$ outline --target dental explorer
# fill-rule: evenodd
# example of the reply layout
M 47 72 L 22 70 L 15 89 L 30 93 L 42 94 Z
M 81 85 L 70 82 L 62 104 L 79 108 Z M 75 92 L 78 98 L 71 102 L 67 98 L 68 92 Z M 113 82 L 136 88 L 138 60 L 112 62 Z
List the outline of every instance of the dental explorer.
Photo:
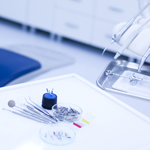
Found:
M 117 52 L 114 57 L 114 59 L 117 59 L 123 52 L 133 41 L 137 36 L 143 29 L 150 20 L 150 18 L 148 19 L 140 26 L 138 30 L 135 31 L 125 43 Z
M 117 33 L 112 36 L 112 39 L 109 45 L 103 50 L 102 55 L 103 55 L 110 45 L 111 45 L 115 42 L 118 42 L 126 31 L 128 30 L 138 16 L 150 5 L 150 2 L 146 4 L 136 15 L 127 22 L 125 26 L 123 26 L 123 28 Z
M 139 74 L 141 71 L 141 69 L 144 63 L 150 54 L 150 45 L 147 50 L 143 56 L 142 57 L 140 61 L 140 62 L 138 69 Z

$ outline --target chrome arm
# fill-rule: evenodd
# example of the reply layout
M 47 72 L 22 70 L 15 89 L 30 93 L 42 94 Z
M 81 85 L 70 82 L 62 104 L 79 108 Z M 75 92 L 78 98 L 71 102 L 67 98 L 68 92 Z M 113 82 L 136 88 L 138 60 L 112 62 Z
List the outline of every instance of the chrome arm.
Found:
M 149 46 L 146 52 L 141 59 L 140 62 L 138 69 L 138 72 L 141 72 L 141 69 L 144 63 L 150 54 L 150 46 Z
M 102 56 L 111 44 L 112 45 L 114 42 L 119 42 L 119 41 L 124 34 L 130 27 L 138 16 L 150 5 L 150 2 L 146 4 L 135 16 L 131 18 L 119 32 L 113 35 L 112 39 L 110 43 L 103 51 Z

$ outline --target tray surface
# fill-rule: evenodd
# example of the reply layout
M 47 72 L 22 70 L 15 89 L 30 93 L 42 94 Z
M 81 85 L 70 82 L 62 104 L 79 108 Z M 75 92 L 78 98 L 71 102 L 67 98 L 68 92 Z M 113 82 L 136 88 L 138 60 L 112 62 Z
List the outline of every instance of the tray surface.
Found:
M 150 97 L 144 95 L 139 93 L 135 93 L 124 91 L 117 89 L 113 88 L 113 86 L 116 82 L 121 77 L 117 75 L 122 75 L 125 71 L 130 71 L 136 73 L 137 73 L 138 65 L 140 64 L 135 63 L 122 60 L 114 60 L 116 61 L 111 61 L 104 71 L 102 73 L 98 78 L 96 82 L 99 87 L 105 90 L 116 92 L 120 93 L 134 96 L 147 99 L 150 99 Z M 142 75 L 144 75 L 148 77 L 150 76 L 150 66 L 143 65 L 142 69 L 140 73 Z M 112 72 L 116 74 L 118 74 L 116 75 L 107 75 L 106 71 Z

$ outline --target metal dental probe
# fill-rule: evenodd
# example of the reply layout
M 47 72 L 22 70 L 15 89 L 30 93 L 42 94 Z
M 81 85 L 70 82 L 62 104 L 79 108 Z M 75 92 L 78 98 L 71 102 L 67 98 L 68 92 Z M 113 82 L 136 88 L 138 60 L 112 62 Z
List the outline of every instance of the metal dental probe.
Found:
M 150 45 L 147 50 L 143 56 L 142 57 L 140 61 L 140 62 L 138 69 L 139 74 L 141 71 L 141 69 L 144 63 L 150 54 Z
M 35 111 L 37 111 L 42 115 L 50 119 L 52 119 L 50 120 L 54 123 L 57 123 L 58 121 L 58 120 L 49 114 L 45 113 L 45 111 L 39 106 L 35 106 L 38 104 L 34 105 L 32 104 L 25 99 L 28 104 L 33 107 Z
M 119 50 L 119 52 L 118 50 L 114 57 L 114 59 L 117 59 L 123 52 L 133 41 L 137 36 L 143 29 L 150 20 L 150 18 L 142 24 L 140 28 L 133 33 L 125 43 Z
M 115 76 L 122 77 L 128 79 L 129 79 L 130 82 L 132 86 L 135 85 L 136 85 L 136 83 L 140 81 L 146 83 L 150 84 L 150 81 L 149 80 L 145 80 L 143 77 L 139 77 L 136 75 L 140 73 L 139 72 L 137 73 L 135 72 L 131 74 L 133 75 L 127 76 L 123 75 L 113 72 L 111 71 L 113 70 L 106 70 L 105 73 L 106 76 Z
M 30 106 L 26 104 L 21 104 L 27 107 L 27 109 L 31 111 L 35 114 L 36 112 L 36 115 L 42 117 L 42 118 L 47 120 L 48 121 L 52 123 L 57 123 L 55 122 L 49 117 L 45 115 L 41 112 L 40 112 L 36 109 L 31 106 Z
M 34 104 L 34 106 L 38 107 L 43 113 L 49 117 L 57 122 L 59 121 L 47 111 L 42 107 L 39 106 L 39 105 L 32 101 L 30 97 L 29 96 L 30 101 Z
M 114 42 L 119 42 L 119 41 L 123 35 L 130 27 L 138 16 L 150 5 L 150 2 L 146 4 L 136 15 L 127 22 L 125 26 L 123 26 L 123 27 L 118 33 L 114 34 L 110 43 L 103 51 L 102 56 L 111 44 L 112 45 Z
M 20 109 L 20 110 L 16 110 L 24 115 L 26 115 L 30 117 L 33 117 L 42 121 L 47 122 L 47 123 L 53 123 L 47 119 L 43 117 L 42 116 L 34 113 L 32 113 L 30 111 L 27 111 L 26 109 L 24 109 L 15 105 L 15 101 L 14 100 L 11 100 L 8 102 L 8 106 L 12 108 L 16 107 L 17 108 Z M 20 111 L 21 110 L 21 111 Z
M 34 105 L 40 109 L 42 109 L 42 110 L 45 114 L 50 115 L 49 112 L 48 112 L 37 104 L 31 100 L 30 96 L 29 99 Z
M 13 113 L 24 117 L 38 122 L 48 124 L 48 122 L 43 121 L 30 116 L 25 115 L 21 113 L 18 113 L 18 112 L 7 109 L 3 108 L 2 110 L 5 110 Z

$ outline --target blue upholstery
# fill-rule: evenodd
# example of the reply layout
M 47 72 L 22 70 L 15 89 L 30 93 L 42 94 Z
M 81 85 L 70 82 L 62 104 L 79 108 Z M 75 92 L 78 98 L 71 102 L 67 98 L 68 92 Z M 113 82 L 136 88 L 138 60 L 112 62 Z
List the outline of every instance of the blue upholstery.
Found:
M 38 69 L 41 68 L 41 64 L 37 61 L 28 57 L 10 51 L 2 48 L 0 48 L 0 87 L 1 87 L 7 84 L 11 81 L 23 75 Z

